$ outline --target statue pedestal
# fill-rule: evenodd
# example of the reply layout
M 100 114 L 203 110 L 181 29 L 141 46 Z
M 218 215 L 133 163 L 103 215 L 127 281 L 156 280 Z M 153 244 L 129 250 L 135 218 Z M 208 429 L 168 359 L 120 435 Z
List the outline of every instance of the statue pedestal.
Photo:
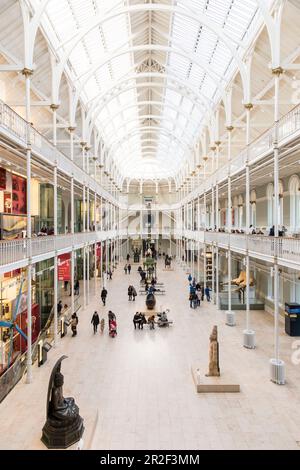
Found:
M 226 372 L 222 373 L 220 377 L 205 377 L 206 369 L 203 367 L 200 368 L 193 365 L 191 369 L 193 378 L 197 393 L 235 393 L 240 392 L 240 385 L 236 381 L 233 376 Z

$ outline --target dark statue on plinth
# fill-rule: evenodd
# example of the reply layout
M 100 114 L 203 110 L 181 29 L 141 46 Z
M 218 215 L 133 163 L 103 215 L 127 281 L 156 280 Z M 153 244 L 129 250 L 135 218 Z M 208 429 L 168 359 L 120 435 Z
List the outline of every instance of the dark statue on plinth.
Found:
M 63 393 L 64 376 L 61 372 L 61 362 L 68 357 L 66 356 L 62 356 L 55 365 L 52 371 L 49 382 L 47 400 L 46 411 L 47 419 L 42 431 L 42 442 L 50 449 L 66 449 L 80 440 L 84 431 L 83 420 L 79 414 L 79 409 L 73 397 L 64 398 Z

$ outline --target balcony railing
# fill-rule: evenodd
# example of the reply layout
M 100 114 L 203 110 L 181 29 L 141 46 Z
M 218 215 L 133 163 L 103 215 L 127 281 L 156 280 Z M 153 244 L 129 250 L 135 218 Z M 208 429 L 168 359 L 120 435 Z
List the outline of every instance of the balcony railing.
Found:
M 4 266 L 20 262 L 29 258 L 33 258 L 45 255 L 45 259 L 54 252 L 71 251 L 72 247 L 77 248 L 86 244 L 90 244 L 106 240 L 107 239 L 113 239 L 117 237 L 117 231 L 109 231 L 107 232 L 90 232 L 53 236 L 48 236 L 33 238 L 30 240 L 25 238 L 20 240 L 4 241 L 0 241 L 0 266 Z
M 32 151 L 49 161 L 54 165 L 56 161 L 60 162 L 61 168 L 68 176 L 74 174 L 74 178 L 80 181 L 86 180 L 87 176 L 82 167 L 83 166 L 78 165 L 65 154 L 51 143 L 46 137 L 41 134 L 28 123 L 12 109 L 0 100 L 0 126 L 6 130 L 10 135 L 16 138 L 23 143 L 24 149 L 27 144 L 27 138 L 28 126 L 30 131 L 30 138 Z M 89 175 L 91 179 L 91 190 L 93 185 L 97 186 L 97 191 L 101 194 L 108 200 L 112 200 L 116 203 L 115 198 L 102 188 L 101 188 L 94 178 Z
M 244 254 L 248 248 L 250 255 L 261 259 L 272 260 L 272 258 L 277 257 L 280 262 L 293 266 L 294 265 L 300 264 L 300 239 L 284 237 L 273 237 L 258 235 L 233 234 L 210 231 L 195 231 L 186 230 L 182 231 L 176 231 L 175 236 L 180 239 L 182 235 L 189 240 L 200 241 L 207 244 L 217 244 L 222 247 L 227 248 L 230 243 L 230 248 L 233 250 Z
M 299 104 L 279 120 L 279 146 L 287 141 L 296 137 L 296 135 L 300 135 L 300 105 Z M 251 143 L 249 147 L 249 161 L 251 163 L 262 158 L 272 151 L 274 139 L 274 126 L 265 132 Z M 224 165 L 216 171 L 216 172 L 206 179 L 201 190 L 209 191 L 214 184 L 225 180 L 228 175 L 228 170 L 227 165 Z M 231 175 L 239 173 L 245 166 L 247 155 L 247 150 L 245 147 L 231 162 Z M 199 195 L 199 188 L 198 188 L 185 197 L 183 202 L 185 203 L 193 199 Z

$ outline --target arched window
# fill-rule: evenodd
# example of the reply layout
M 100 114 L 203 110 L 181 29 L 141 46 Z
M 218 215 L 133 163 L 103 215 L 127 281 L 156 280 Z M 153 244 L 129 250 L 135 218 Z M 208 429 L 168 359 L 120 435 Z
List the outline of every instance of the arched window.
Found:
M 300 192 L 299 187 L 300 189 L 300 183 L 298 175 L 294 175 L 290 178 L 289 182 L 290 204 L 290 227 L 291 231 L 298 231 L 300 227 Z
M 272 183 L 269 183 L 267 187 L 266 195 L 267 197 L 267 219 L 268 227 L 269 227 L 273 226 L 274 222 L 274 187 Z

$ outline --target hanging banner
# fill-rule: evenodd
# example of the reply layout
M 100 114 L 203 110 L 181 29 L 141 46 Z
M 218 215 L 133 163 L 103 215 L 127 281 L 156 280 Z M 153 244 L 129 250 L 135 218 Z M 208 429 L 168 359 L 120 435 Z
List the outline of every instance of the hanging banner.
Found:
M 71 263 L 70 254 L 68 253 L 63 255 L 58 256 L 58 281 L 70 281 L 71 279 Z
M 98 243 L 97 245 L 96 254 L 97 258 L 100 258 L 101 254 L 101 244 Z
M 12 177 L 12 208 L 11 213 L 16 214 L 26 214 L 27 210 L 27 184 L 26 179 L 20 176 L 13 174 Z

